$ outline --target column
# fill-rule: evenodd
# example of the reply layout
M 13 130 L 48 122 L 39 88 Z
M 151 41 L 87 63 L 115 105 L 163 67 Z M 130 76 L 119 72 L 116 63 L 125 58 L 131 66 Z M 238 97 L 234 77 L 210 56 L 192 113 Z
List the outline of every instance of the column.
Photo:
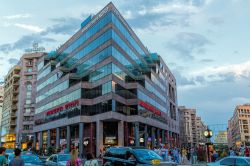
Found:
M 124 146 L 124 121 L 119 121 L 118 124 L 118 146 Z
M 84 136 L 83 138 L 84 130 L 84 123 L 80 122 L 82 123 L 79 123 L 79 154 L 81 158 L 84 156 L 84 155 L 83 151 L 84 153 L 83 148 L 83 140 Z
M 39 132 L 39 149 L 40 151 L 43 147 L 43 136 L 42 132 Z
M 134 132 L 135 138 L 135 146 L 139 147 L 140 146 L 139 141 L 140 137 L 139 139 L 139 122 L 135 122 L 134 124 L 135 130 L 134 129 L 135 134 Z
M 129 131 L 128 126 L 128 122 L 124 122 L 125 124 L 125 134 L 124 139 L 125 137 L 125 142 L 124 142 L 126 147 L 127 146 L 129 145 L 128 139 L 129 141 L 129 133 L 128 129 Z
M 36 149 L 36 143 L 37 137 L 37 133 L 35 131 L 33 139 L 33 148 Z
M 152 150 L 155 146 L 155 128 L 153 126 L 151 129 L 151 133 L 152 145 Z
M 144 132 L 144 146 L 147 147 L 148 134 L 147 129 L 147 125 L 145 125 Z
M 68 125 L 67 128 L 67 149 L 70 150 L 71 142 L 71 136 L 70 129 L 70 125 Z
M 165 130 L 162 130 L 161 134 L 162 140 L 162 144 L 165 144 Z
M 60 128 L 56 128 L 56 149 L 59 149 L 60 147 Z
M 157 145 L 158 148 L 160 145 L 160 139 L 159 141 L 160 135 L 160 130 L 161 129 L 157 128 L 156 139 L 157 143 L 156 141 Z
M 96 156 L 98 157 L 100 154 L 100 149 L 103 149 L 103 122 L 99 120 L 97 121 L 96 122 Z
M 47 148 L 51 146 L 51 135 L 50 130 L 47 130 Z

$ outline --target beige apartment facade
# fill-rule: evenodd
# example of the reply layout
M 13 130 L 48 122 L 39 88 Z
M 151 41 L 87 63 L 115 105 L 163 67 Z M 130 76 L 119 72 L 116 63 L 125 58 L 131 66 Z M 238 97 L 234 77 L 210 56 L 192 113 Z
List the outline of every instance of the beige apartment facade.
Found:
M 1 140 L 2 146 L 6 147 L 7 148 L 14 148 L 15 146 L 16 134 L 15 136 L 16 126 L 17 113 L 18 103 L 18 97 L 19 89 L 20 75 L 21 67 L 18 65 L 14 65 L 9 71 L 4 80 L 4 97 L 2 114 L 1 125 Z
M 36 52 L 34 53 L 27 53 L 23 55 L 17 65 L 12 68 L 7 75 L 5 79 L 5 83 L 4 88 L 5 88 L 4 95 L 5 100 L 4 101 L 3 111 L 2 118 L 2 123 L 1 127 L 2 131 L 1 137 L 3 145 L 7 148 L 13 148 L 17 146 L 21 147 L 23 149 L 27 148 L 28 146 L 32 146 L 33 132 L 33 128 L 34 120 L 33 122 L 34 112 L 34 108 L 36 96 L 36 87 L 37 63 L 38 59 L 45 54 L 40 52 Z
M 182 147 L 195 147 L 199 145 L 199 144 L 203 144 L 206 143 L 206 139 L 203 134 L 207 127 L 206 126 L 202 121 L 201 118 L 196 115 L 196 109 L 192 109 L 184 107 L 185 106 L 180 106 L 178 110 L 179 110 L 180 125 L 180 143 Z
M 246 104 L 242 105 L 238 105 L 235 109 L 233 116 L 229 121 L 228 125 L 228 129 L 229 145 L 232 147 L 239 147 L 240 145 L 249 146 L 250 146 L 250 104 Z
M 1 125 L 2 114 L 3 102 L 4 89 L 3 84 L 2 86 L 0 82 L 0 127 Z M 0 132 L 1 134 L 1 130 L 0 128 Z

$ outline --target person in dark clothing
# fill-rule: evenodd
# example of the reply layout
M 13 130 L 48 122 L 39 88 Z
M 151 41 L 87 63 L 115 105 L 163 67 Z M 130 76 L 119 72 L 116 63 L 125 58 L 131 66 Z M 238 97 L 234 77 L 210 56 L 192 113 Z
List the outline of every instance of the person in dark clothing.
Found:
M 20 158 L 21 152 L 21 150 L 17 148 L 16 148 L 14 152 L 15 156 L 15 158 L 11 160 L 9 166 L 24 166 L 24 161 Z

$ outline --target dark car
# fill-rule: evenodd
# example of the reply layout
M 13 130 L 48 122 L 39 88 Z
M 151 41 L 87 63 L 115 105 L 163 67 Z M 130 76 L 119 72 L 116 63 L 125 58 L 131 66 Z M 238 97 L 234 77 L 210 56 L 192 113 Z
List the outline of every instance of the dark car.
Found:
M 106 166 L 143 166 L 159 165 L 163 166 L 164 165 L 169 166 L 169 164 L 164 163 L 166 164 L 160 163 L 162 162 L 162 158 L 157 154 L 153 151 L 148 149 L 142 148 L 121 147 L 120 147 L 112 147 L 108 149 L 104 155 L 103 160 L 103 165 Z

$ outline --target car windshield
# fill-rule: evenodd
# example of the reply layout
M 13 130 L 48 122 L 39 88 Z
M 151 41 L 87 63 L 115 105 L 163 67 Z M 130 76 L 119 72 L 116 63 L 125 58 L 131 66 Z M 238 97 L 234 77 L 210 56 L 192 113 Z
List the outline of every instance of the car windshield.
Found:
M 134 149 L 134 150 L 136 157 L 140 159 L 141 160 L 150 160 L 157 159 L 161 160 L 161 157 L 153 151 L 152 150 L 144 149 Z
M 249 164 L 250 162 L 250 158 L 245 158 L 245 159 Z
M 42 161 L 36 156 L 32 155 L 31 155 L 21 155 L 21 159 L 25 162 L 23 163 L 37 163 Z
M 69 154 L 65 154 L 63 155 L 58 155 L 58 161 L 68 161 L 70 159 L 70 155 Z
M 6 149 L 5 153 L 14 153 L 14 149 Z

